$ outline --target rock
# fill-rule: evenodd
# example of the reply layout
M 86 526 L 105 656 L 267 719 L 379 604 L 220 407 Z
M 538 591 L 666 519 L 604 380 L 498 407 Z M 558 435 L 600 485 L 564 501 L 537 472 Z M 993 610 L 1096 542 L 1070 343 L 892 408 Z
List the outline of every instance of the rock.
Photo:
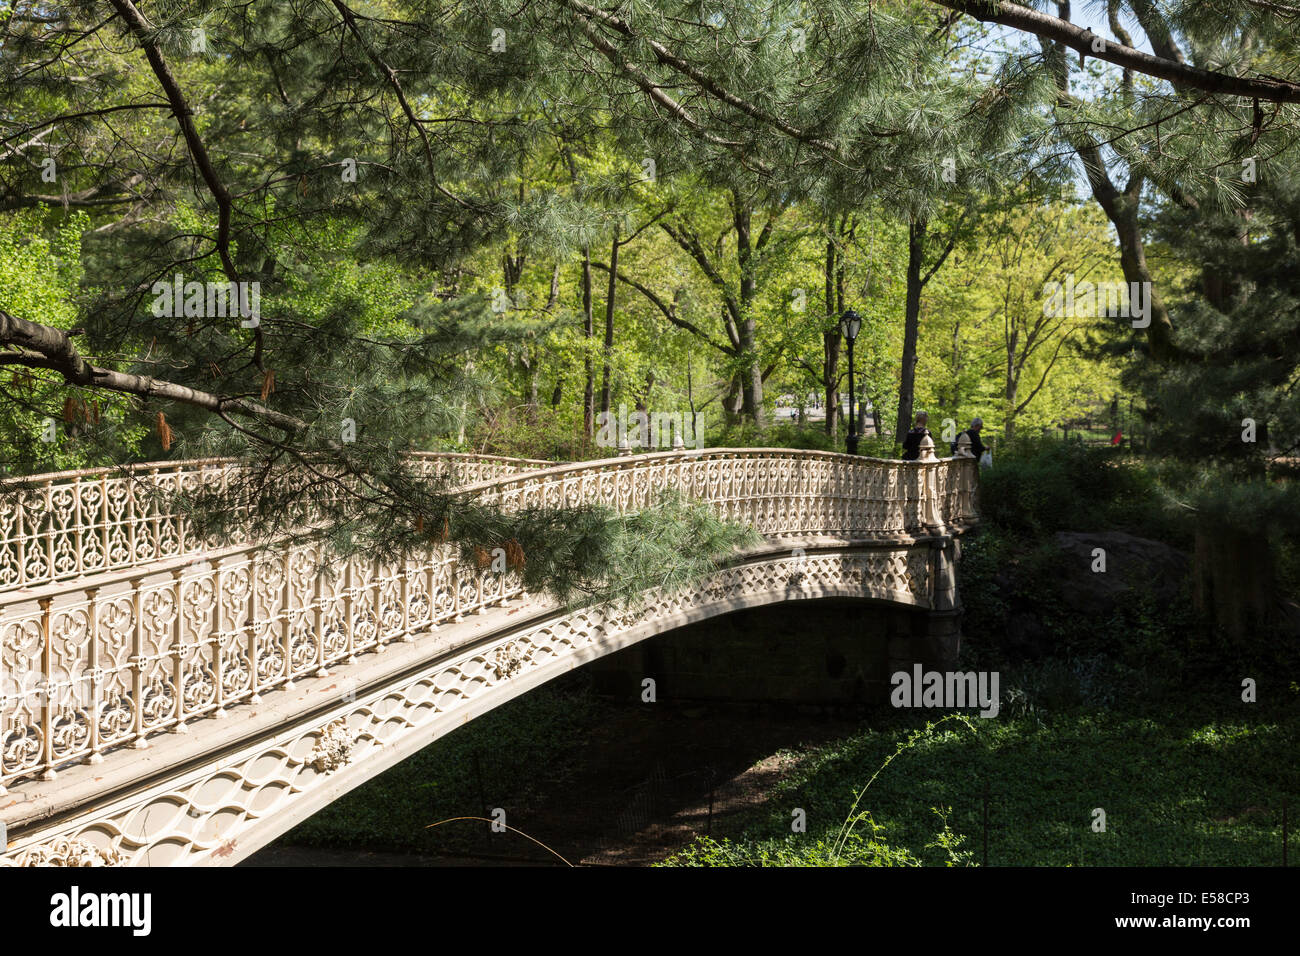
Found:
M 1060 565 L 1063 575 L 1058 593 L 1064 608 L 1104 620 L 1120 603 L 1129 604 L 1138 596 L 1149 595 L 1160 604 L 1171 604 L 1182 599 L 1181 591 L 1189 570 L 1189 556 L 1164 543 L 1119 532 L 1060 532 L 1053 536 L 1062 553 Z M 1105 556 L 1105 572 L 1093 571 L 1094 551 L 1103 548 Z

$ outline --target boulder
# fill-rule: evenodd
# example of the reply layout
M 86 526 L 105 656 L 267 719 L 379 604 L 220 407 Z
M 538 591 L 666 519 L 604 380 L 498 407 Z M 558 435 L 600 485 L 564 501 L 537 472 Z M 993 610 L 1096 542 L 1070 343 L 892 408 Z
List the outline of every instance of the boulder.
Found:
M 1054 538 L 1062 553 L 1060 567 L 1063 575 L 1059 592 L 1061 603 L 1071 610 L 1105 618 L 1121 603 L 1129 603 L 1139 596 L 1150 596 L 1163 605 L 1185 599 L 1182 590 L 1191 564 L 1186 554 L 1162 542 L 1121 532 L 1058 532 Z M 1105 552 L 1105 572 L 1093 572 L 1094 553 L 1099 547 Z
M 1032 556 L 1030 562 L 1013 561 L 992 579 L 1005 605 L 1004 639 L 1009 649 L 1035 658 L 1051 652 L 1061 637 L 1049 619 L 1063 614 L 1085 621 L 1106 622 L 1147 595 L 1166 606 L 1185 599 L 1182 589 L 1191 565 L 1188 556 L 1164 543 L 1119 532 L 1059 532 L 1048 547 Z M 1105 572 L 1093 572 L 1094 549 L 1103 548 L 1106 556 Z

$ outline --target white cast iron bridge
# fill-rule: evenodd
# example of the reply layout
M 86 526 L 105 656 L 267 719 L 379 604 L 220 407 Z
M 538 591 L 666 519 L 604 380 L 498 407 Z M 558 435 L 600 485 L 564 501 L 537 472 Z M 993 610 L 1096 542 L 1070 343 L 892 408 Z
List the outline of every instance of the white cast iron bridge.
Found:
M 10 482 L 0 514 L 0 820 L 7 832 L 0 865 L 219 865 L 236 863 L 334 800 L 452 729 L 575 667 L 684 624 L 733 611 L 784 602 L 851 598 L 914 609 L 928 638 L 955 655 L 957 637 L 956 536 L 976 522 L 977 461 L 970 457 L 902 463 L 824 452 L 774 449 L 713 449 L 645 454 L 569 465 L 470 455 L 416 455 L 421 473 L 447 475 L 466 492 L 504 508 L 602 503 L 627 512 L 647 506 L 666 488 L 709 503 L 722 518 L 754 526 L 763 543 L 681 592 L 650 592 L 632 609 L 587 608 L 573 613 L 521 589 L 514 573 L 459 564 L 449 548 L 434 546 L 423 560 L 339 559 L 327 575 L 319 544 L 264 546 L 234 540 L 220 548 L 196 537 L 157 493 L 231 481 L 241 466 L 224 460 L 138 465 L 127 470 L 68 472 Z

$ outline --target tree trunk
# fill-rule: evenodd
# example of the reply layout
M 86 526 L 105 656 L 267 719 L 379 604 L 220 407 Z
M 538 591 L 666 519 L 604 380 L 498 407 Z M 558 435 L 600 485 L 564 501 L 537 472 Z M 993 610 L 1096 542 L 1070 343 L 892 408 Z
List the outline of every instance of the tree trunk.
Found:
M 616 224 L 611 246 L 609 278 L 606 303 L 601 398 L 601 412 L 609 412 L 611 405 L 611 360 L 614 341 L 614 324 L 616 285 L 618 271 L 619 235 L 619 229 Z
M 594 437 L 594 372 L 591 345 L 594 334 L 591 263 L 589 248 L 584 247 L 582 269 L 582 299 L 584 322 L 584 396 L 583 400 L 584 418 L 584 442 L 589 446 Z
M 752 216 L 751 208 L 737 201 L 733 208 L 733 217 L 737 235 L 737 259 L 740 273 L 739 318 L 738 324 L 739 352 L 746 362 L 743 376 L 743 415 L 760 429 L 763 425 L 763 383 L 758 351 L 754 305 L 757 294 L 757 283 L 750 228 Z
M 953 341 L 953 350 L 952 369 L 953 373 L 951 406 L 954 416 L 959 415 L 961 410 L 960 403 L 960 373 L 961 369 L 960 356 L 960 320 L 954 322 Z
M 1172 324 L 1169 314 L 1157 292 L 1146 259 L 1138 218 L 1139 209 L 1145 178 L 1129 168 L 1129 180 L 1122 192 L 1111 179 L 1102 152 L 1102 146 L 1086 135 L 1072 138 L 1067 134 L 1067 140 L 1071 142 L 1081 161 L 1093 195 L 1114 228 L 1121 252 L 1121 269 L 1127 282 L 1147 283 L 1150 323 L 1145 330 L 1149 352 L 1159 361 L 1168 358 L 1172 351 Z M 1071 104 L 1068 59 L 1074 54 L 1057 42 L 1040 40 L 1063 103 Z M 1151 7 L 1139 4 L 1134 9 L 1152 41 L 1168 54 L 1182 57 L 1166 31 L 1160 30 L 1153 35 L 1150 28 L 1157 21 L 1150 16 Z M 1111 4 L 1111 25 L 1123 43 L 1128 34 L 1122 30 L 1116 12 L 1116 6 Z M 1069 18 L 1069 4 L 1057 2 L 1063 20 Z
M 1236 643 L 1243 642 L 1250 633 L 1266 631 L 1272 615 L 1274 601 L 1272 556 L 1267 542 L 1256 533 L 1199 525 L 1196 532 L 1193 568 L 1193 606 L 1199 618 L 1221 635 Z
M 1143 296 L 1150 309 L 1150 323 L 1146 330 L 1148 346 L 1153 357 L 1162 360 L 1168 358 L 1171 350 L 1172 324 L 1170 316 L 1158 292 L 1146 260 L 1144 245 L 1138 221 L 1138 201 L 1125 198 L 1123 201 L 1108 208 L 1106 203 L 1101 203 L 1115 229 L 1121 250 L 1120 266 L 1126 280 L 1130 285 L 1137 282 L 1144 291 Z
M 826 433 L 833 438 L 837 438 L 840 414 L 840 394 L 838 386 L 841 336 L 838 332 L 823 332 L 824 353 L 823 374 L 824 398 L 826 413 L 824 428 Z
M 1014 434 L 1016 410 L 1017 404 L 1019 375 L 1016 368 L 1015 361 L 1019 332 L 1017 328 L 1012 333 L 1011 337 L 1007 345 L 1006 366 L 1004 385 L 1004 406 L 1005 410 L 1004 435 L 1007 440 L 1011 439 Z
M 839 313 L 837 309 L 836 284 L 838 255 L 834 240 L 827 239 L 825 273 L 825 297 L 827 321 L 832 327 L 823 333 L 824 356 L 822 375 L 826 413 L 824 427 L 826 434 L 837 439 L 840 399 L 838 387 L 841 338 L 836 320 Z
M 744 383 L 742 405 L 742 410 L 745 417 L 760 429 L 764 426 L 763 391 L 762 374 L 757 355 L 755 322 L 748 318 L 745 323 L 745 330 L 742 334 L 742 341 L 747 343 L 744 348 L 751 361 L 744 374 Z
M 742 388 L 739 376 L 733 376 L 728 384 L 728 391 L 720 398 L 725 424 L 729 427 L 738 424 L 742 416 Z
M 927 219 L 922 218 L 909 221 L 909 255 L 906 277 L 905 326 L 900 375 L 899 396 L 895 442 L 897 446 L 911 426 L 914 397 L 915 369 L 917 362 L 917 349 L 920 302 L 923 285 L 921 276 L 927 229 Z

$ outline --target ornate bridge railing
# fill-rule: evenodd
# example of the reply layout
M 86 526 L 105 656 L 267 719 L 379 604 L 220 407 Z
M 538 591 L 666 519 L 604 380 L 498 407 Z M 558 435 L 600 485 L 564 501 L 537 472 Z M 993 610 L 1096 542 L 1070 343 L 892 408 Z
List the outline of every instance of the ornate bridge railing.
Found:
M 749 524 L 766 536 L 821 534 L 881 538 L 937 532 L 947 528 L 959 528 L 976 519 L 976 462 L 969 458 L 908 462 L 876 459 L 825 452 L 758 449 L 712 449 L 685 453 L 667 452 L 556 467 L 467 487 L 506 509 L 534 506 L 567 507 L 585 503 L 605 503 L 623 510 L 637 510 L 650 504 L 664 489 L 675 489 L 690 497 L 709 501 L 724 519 Z
M 166 508 L 171 493 L 210 487 L 224 488 L 240 469 L 235 459 L 203 459 L 161 464 L 136 465 L 117 470 L 87 469 L 0 482 L 0 590 L 38 586 L 80 576 L 122 569 L 211 550 L 207 543 L 192 534 L 185 520 Z M 532 469 L 552 466 L 554 462 L 452 453 L 418 453 L 412 456 L 420 475 L 448 475 L 455 483 L 464 485 Z
M 406 563 L 358 558 L 333 561 L 315 544 L 263 548 L 243 543 L 214 551 L 187 537 L 183 520 L 141 506 L 127 479 L 75 473 L 28 480 L 60 516 L 46 524 L 30 526 L 7 514 L 0 575 L 0 590 L 0 789 L 29 777 L 52 779 L 65 764 L 101 761 L 106 750 L 129 744 L 142 749 L 161 731 L 181 731 L 194 719 L 222 715 L 228 708 L 332 667 L 523 594 L 513 572 L 459 564 L 449 548 L 432 548 L 425 559 Z M 960 529 L 975 518 L 975 460 L 965 459 L 903 463 L 808 451 L 716 449 L 644 455 L 534 470 L 540 463 L 466 457 L 430 461 L 430 475 L 454 468 L 458 479 L 497 474 L 464 487 L 465 492 L 508 508 L 602 502 L 623 511 L 642 508 L 668 487 L 711 503 L 724 518 L 751 524 L 764 535 L 890 540 Z M 147 480 L 176 483 L 231 479 L 233 462 L 138 467 Z M 26 559 L 38 551 L 45 557 L 26 571 Z

